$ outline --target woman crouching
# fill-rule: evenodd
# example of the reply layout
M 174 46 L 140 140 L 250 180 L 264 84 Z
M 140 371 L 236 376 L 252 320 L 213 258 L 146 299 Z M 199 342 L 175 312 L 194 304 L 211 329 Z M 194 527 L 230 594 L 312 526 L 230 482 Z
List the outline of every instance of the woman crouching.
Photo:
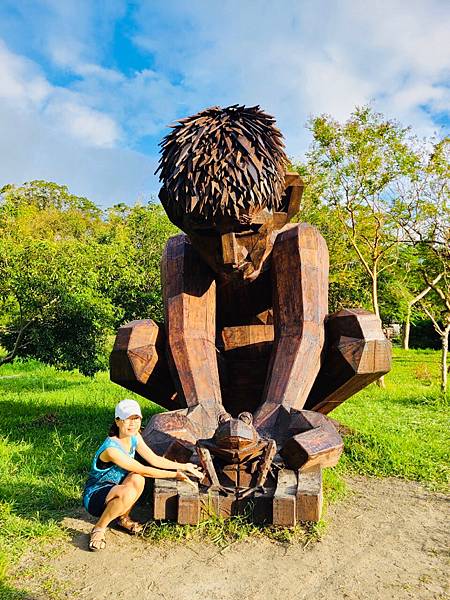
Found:
M 147 445 L 140 434 L 142 416 L 140 406 L 136 401 L 125 399 L 115 406 L 115 420 L 107 437 L 95 454 L 83 495 L 83 504 L 87 511 L 98 519 L 90 534 L 89 549 L 93 551 L 101 550 L 106 546 L 105 533 L 108 526 L 115 518 L 121 527 L 134 534 L 142 531 L 143 526 L 129 517 L 130 510 L 142 494 L 146 477 L 161 478 L 171 478 L 191 482 L 186 473 L 198 478 L 203 479 L 203 472 L 192 463 L 178 463 L 156 455 Z M 136 450 L 150 466 L 143 465 L 134 458 Z

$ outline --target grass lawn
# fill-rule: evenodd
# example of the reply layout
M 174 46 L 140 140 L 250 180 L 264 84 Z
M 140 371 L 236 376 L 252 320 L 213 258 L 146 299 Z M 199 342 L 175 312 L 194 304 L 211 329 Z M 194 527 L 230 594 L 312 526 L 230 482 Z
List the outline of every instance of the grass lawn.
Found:
M 91 379 L 76 373 L 60 372 L 34 361 L 18 362 L 0 368 L 0 580 L 0 598 L 21 598 L 6 583 L 7 568 L 27 548 L 65 534 L 58 524 L 64 515 L 80 505 L 80 495 L 93 453 L 104 438 L 112 420 L 114 406 L 123 396 L 133 396 L 109 381 L 106 372 Z M 408 351 L 394 350 L 394 369 L 386 378 L 386 390 L 371 385 L 336 409 L 331 416 L 350 428 L 352 432 L 345 440 L 345 452 L 338 466 L 325 471 L 325 494 L 328 501 L 336 499 L 345 489 L 341 475 L 351 472 L 376 476 L 394 476 L 421 481 L 432 488 L 443 490 L 448 480 L 449 448 L 448 412 L 438 389 L 439 353 L 434 351 Z M 194 528 L 152 524 L 147 535 L 159 540 L 165 536 L 207 535 L 212 540 L 234 539 L 258 531 L 255 527 L 238 519 L 227 524 L 219 521 Z M 136 396 L 143 407 L 144 423 L 159 407 Z M 288 531 L 272 531 L 270 535 L 286 539 L 292 534 Z

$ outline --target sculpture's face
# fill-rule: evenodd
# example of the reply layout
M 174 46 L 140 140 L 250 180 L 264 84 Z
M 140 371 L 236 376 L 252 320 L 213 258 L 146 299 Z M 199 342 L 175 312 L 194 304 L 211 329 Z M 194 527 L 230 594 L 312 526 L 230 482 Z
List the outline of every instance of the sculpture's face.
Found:
M 285 223 L 278 220 L 270 213 L 260 210 L 250 214 L 242 212 L 238 218 L 224 217 L 213 226 L 200 223 L 193 220 L 188 215 L 184 218 L 182 228 L 188 235 L 194 247 L 204 260 L 215 272 L 228 278 L 237 278 L 252 281 L 259 275 L 270 253 L 277 233 Z

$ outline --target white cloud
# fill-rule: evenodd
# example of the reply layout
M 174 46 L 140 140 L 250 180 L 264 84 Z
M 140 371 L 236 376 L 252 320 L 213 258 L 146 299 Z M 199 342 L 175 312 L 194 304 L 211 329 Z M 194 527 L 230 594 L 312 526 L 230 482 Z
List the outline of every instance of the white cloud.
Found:
M 151 192 L 156 189 L 156 183 L 152 175 L 156 167 L 156 160 L 126 149 L 93 147 L 77 144 L 69 137 L 61 134 L 57 129 L 48 127 L 43 119 L 36 118 L 36 114 L 32 111 L 16 110 L 13 106 L 3 107 L 0 111 L 0 154 L 2 158 L 0 165 L 0 187 L 8 182 L 18 184 L 35 179 L 42 179 L 68 185 L 71 192 L 81 196 L 85 196 L 102 206 L 108 206 L 120 202 L 132 203 L 140 198 L 149 199 Z
M 107 147 L 113 147 L 120 137 L 120 133 L 119 128 L 112 118 L 107 115 L 103 114 L 70 100 L 62 100 L 56 99 L 47 105 L 44 114 L 53 124 L 73 137 L 92 146 Z
M 0 97 L 4 105 L 11 104 L 16 108 L 35 112 L 35 117 L 42 120 L 49 127 L 80 142 L 94 146 L 107 147 L 113 146 L 120 137 L 121 131 L 119 126 L 112 117 L 90 107 L 88 103 L 89 99 L 81 94 L 56 86 L 52 86 L 43 75 L 38 65 L 27 59 L 10 52 L 0 39 Z
M 152 175 L 156 166 L 155 160 L 127 149 L 115 147 L 122 134 L 120 127 L 111 116 L 91 108 L 85 95 L 56 86 L 51 85 L 34 62 L 12 53 L 0 42 L 0 153 L 0 186 L 9 183 L 20 183 L 34 179 L 46 179 L 69 185 L 72 192 L 88 197 L 102 205 L 109 205 L 121 201 L 133 202 L 139 197 L 147 197 L 157 186 Z
M 26 10 L 18 6 L 22 22 L 29 22 L 28 57 L 39 51 L 43 67 L 0 45 L 0 118 L 6 126 L 11 118 L 17 123 L 17 131 L 9 131 L 14 141 L 20 129 L 23 146 L 31 150 L 25 155 L 23 149 L 10 143 L 8 167 L 18 174 L 23 163 L 24 172 L 66 181 L 85 186 L 97 200 L 104 189 L 103 202 L 109 202 L 119 188 L 133 190 L 128 199 L 139 190 L 158 188 L 151 176 L 155 161 L 127 149 L 150 139 L 156 140 L 166 133 L 165 125 L 212 104 L 259 104 L 275 116 L 286 139 L 287 152 L 297 159 L 310 143 L 305 123 L 310 115 L 325 112 L 344 120 L 356 106 L 372 101 L 376 109 L 409 125 L 420 135 L 432 135 L 444 113 L 449 121 L 450 92 L 448 84 L 450 67 L 450 8 L 444 0 L 311 1 L 265 0 L 214 2 L 176 0 L 133 3 L 134 22 L 128 21 L 127 36 L 134 30 L 134 42 L 148 57 L 148 63 L 134 72 L 123 73 L 108 54 L 121 20 L 131 5 L 124 0 L 111 0 L 100 8 L 90 1 L 38 0 Z M 68 79 L 65 87 L 51 83 L 54 72 Z
M 448 91 L 442 82 L 448 80 L 450 64 L 450 11 L 448 3 L 437 0 L 422 1 L 388 0 L 373 2 L 348 0 L 338 3 L 323 1 L 294 3 L 280 0 L 276 3 L 263 1 L 245 3 L 235 0 L 214 4 L 210 10 L 204 10 L 204 4 L 197 0 L 188 3 L 175 1 L 157 7 L 142 2 L 139 17 L 141 29 L 135 41 L 154 53 L 159 68 L 179 73 L 184 88 L 192 93 L 196 107 L 237 102 L 258 103 L 275 115 L 284 134 L 290 154 L 297 155 L 305 149 L 309 139 L 303 125 L 310 114 L 329 113 L 344 120 L 356 106 L 373 101 L 376 108 L 416 129 L 419 134 L 428 134 L 438 128 L 433 121 L 433 111 L 450 111 L 446 101 Z M 154 12 L 168 27 L 159 29 L 146 27 L 146 23 L 154 24 Z

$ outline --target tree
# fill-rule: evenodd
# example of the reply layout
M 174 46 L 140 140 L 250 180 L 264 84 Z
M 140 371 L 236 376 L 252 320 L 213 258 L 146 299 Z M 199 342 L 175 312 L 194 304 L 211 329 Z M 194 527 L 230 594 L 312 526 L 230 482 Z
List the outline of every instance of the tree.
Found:
M 121 322 L 150 317 L 162 322 L 164 318 L 160 277 L 160 261 L 167 239 L 180 231 L 169 220 L 161 206 L 150 202 L 145 205 L 137 205 L 130 207 L 119 205 L 108 210 L 108 227 L 107 239 L 102 239 L 110 248 L 110 266 L 108 272 L 104 273 L 103 281 L 104 291 L 115 305 L 121 309 Z M 110 276 L 111 271 L 115 273 L 114 277 Z
M 152 203 L 132 207 L 117 205 L 104 214 L 89 200 L 75 196 L 65 187 L 50 182 L 34 181 L 20 187 L 4 186 L 0 202 L 0 342 L 8 354 L 0 360 L 0 365 L 13 360 L 15 356 L 31 356 L 66 369 L 79 368 L 84 374 L 91 374 L 107 365 L 107 339 L 122 322 L 147 317 L 163 320 L 159 264 L 165 241 L 178 230 L 170 223 L 161 206 Z
M 355 110 L 347 122 L 342 124 L 326 115 L 314 118 L 310 122 L 309 126 L 313 134 L 313 142 L 308 154 L 308 167 L 315 172 L 320 184 L 320 194 L 326 204 L 334 209 L 333 215 L 339 221 L 344 238 L 351 247 L 369 279 L 372 308 L 376 315 L 380 317 L 379 288 L 379 277 L 398 260 L 398 246 L 401 241 L 400 229 L 393 215 L 398 213 L 395 183 L 401 179 L 410 177 L 416 167 L 417 159 L 408 137 L 408 129 L 393 121 L 387 120 L 367 106 Z
M 450 166 L 450 137 L 422 144 L 419 165 L 414 176 L 406 186 L 402 181 L 398 182 L 398 196 L 401 200 L 400 210 L 396 218 L 409 243 L 413 246 L 418 256 L 417 270 L 421 274 L 423 294 L 417 294 L 422 308 L 432 322 L 441 339 L 442 349 L 441 372 L 441 388 L 445 395 L 447 388 L 447 367 L 450 324 L 450 217 L 449 194 Z
M 91 374 L 106 366 L 105 343 L 116 318 L 116 309 L 101 290 L 99 273 L 108 256 L 107 250 L 97 243 L 97 238 L 104 229 L 100 211 L 90 201 L 70 195 L 65 187 L 45 182 L 32 182 L 20 188 L 9 186 L 3 188 L 0 206 L 0 342 L 8 351 L 7 356 L 0 360 L 0 365 L 12 361 L 15 356 L 32 356 L 64 368 L 79 368 L 84 374 Z
M 294 164 L 294 170 L 300 174 L 305 184 L 305 188 L 299 213 L 296 218 L 299 222 L 306 222 L 316 226 L 327 242 L 330 263 L 329 276 L 329 311 L 333 312 L 345 308 L 357 306 L 370 306 L 370 295 L 367 290 L 366 275 L 358 258 L 354 253 L 352 246 L 348 241 L 341 223 L 336 214 L 336 208 L 324 201 L 323 192 L 324 183 L 322 173 L 316 170 L 316 165 Z

